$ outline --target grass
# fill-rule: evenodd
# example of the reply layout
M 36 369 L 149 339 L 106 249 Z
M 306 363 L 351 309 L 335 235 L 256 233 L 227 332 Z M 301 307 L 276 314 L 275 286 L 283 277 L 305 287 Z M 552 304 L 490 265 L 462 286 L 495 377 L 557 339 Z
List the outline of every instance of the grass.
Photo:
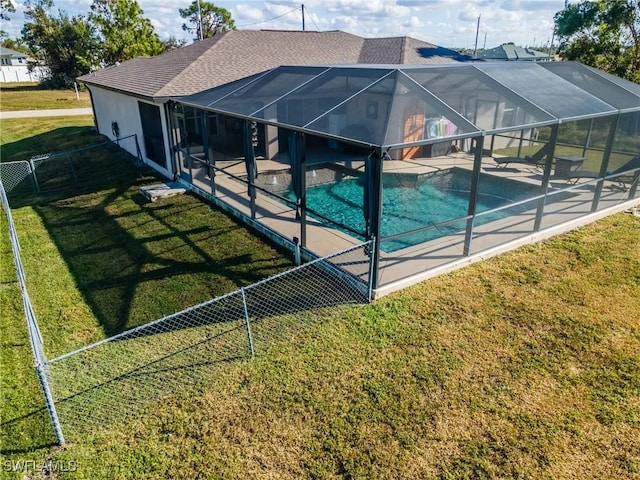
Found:
M 140 191 L 140 187 L 160 180 L 150 172 L 141 173 L 134 168 L 132 159 L 114 146 L 110 145 L 71 154 L 70 159 L 81 182 L 75 187 L 69 174 L 64 189 L 35 197 L 12 199 L 17 230 L 30 232 L 24 242 L 40 254 L 23 259 L 26 268 L 36 268 L 53 279 L 33 294 L 48 303 L 41 310 L 63 312 L 75 305 L 87 304 L 92 312 L 86 325 L 75 328 L 85 333 L 79 341 L 94 340 L 155 319 L 259 280 L 292 265 L 282 254 L 267 246 L 224 214 L 190 195 L 181 196 L 170 202 L 147 203 Z M 83 143 L 94 144 L 105 140 L 86 126 L 65 126 L 4 145 L 10 152 L 8 160 L 22 156 L 24 152 L 36 152 L 37 145 L 62 143 L 67 148 Z M 57 178 L 67 167 L 67 162 L 58 160 L 50 169 Z M 58 291 L 70 290 L 66 278 L 73 278 L 73 287 L 82 295 L 59 295 Z M 37 170 L 40 183 L 47 187 L 47 170 L 45 165 Z M 102 333 L 90 333 L 96 320 L 101 327 Z M 29 130 L 28 122 L 22 121 L 23 132 Z M 58 119 L 59 125 L 67 125 L 63 119 Z M 83 119 L 75 119 L 82 125 Z
M 15 277 L 7 261 L 0 266 L 2 305 L 2 447 L 6 460 L 54 461 L 56 465 L 77 466 L 77 472 L 58 472 L 58 478 L 435 478 L 640 478 L 640 221 L 631 215 L 618 214 L 556 238 L 520 249 L 393 294 L 370 305 L 303 313 L 280 326 L 280 337 L 258 358 L 211 367 L 200 392 L 166 397 L 124 425 L 104 425 L 63 448 L 55 447 L 34 376 Z M 221 282 L 248 261 L 244 254 L 256 240 L 228 219 L 188 196 L 155 205 L 137 203 L 137 186 L 149 180 L 125 169 L 67 197 L 43 198 L 16 206 L 13 212 L 21 238 L 30 293 L 49 349 L 63 351 L 108 332 L 105 319 L 114 315 L 130 325 L 170 307 L 157 304 L 157 298 L 173 295 L 176 303 L 203 283 Z M 254 255 L 266 255 L 268 265 L 283 266 L 271 247 L 255 244 Z M 237 249 L 221 272 L 218 255 L 223 245 Z M 188 268 L 212 265 L 208 282 Z M 2 224 L 2 258 L 8 258 L 6 227 Z M 184 300 L 188 303 L 214 292 L 206 291 Z M 170 269 L 178 264 L 187 270 L 184 276 Z M 242 240 L 222 240 L 228 234 L 239 235 Z M 3 473 L 8 478 L 22 478 L 23 473 Z M 114 275 L 127 281 L 107 283 Z M 249 266 L 247 282 L 256 272 Z
M 79 91 L 79 99 L 76 95 L 75 91 L 71 89 L 53 90 L 41 88 L 38 83 L 32 82 L 18 82 L 16 83 L 4 83 L 0 85 L 0 110 L 5 111 L 36 110 L 43 109 L 84 108 L 91 107 L 90 97 L 88 91 Z
M 40 322 L 49 358 L 139 324 L 147 322 L 251 283 L 292 266 L 289 256 L 260 241 L 225 215 L 189 195 L 182 196 L 169 203 L 146 204 L 139 190 L 140 186 L 159 181 L 152 174 L 141 175 L 117 148 L 104 146 L 97 150 L 89 150 L 70 156 L 81 182 L 77 187 L 70 181 L 65 187 L 38 197 L 12 199 L 13 213 L 18 231 L 29 233 L 20 237 L 24 263 L 35 310 Z M 21 303 L 6 236 L 6 225 L 2 225 L 3 242 L 2 281 L 2 330 L 11 334 L 2 345 L 2 421 L 13 420 L 3 426 L 0 436 L 3 451 L 27 451 L 35 445 L 47 445 L 52 441 L 36 380 L 31 369 L 30 346 L 25 334 Z M 16 151 L 28 150 L 42 142 L 54 144 L 62 131 L 84 127 L 74 126 L 61 128 L 22 140 L 14 139 Z M 103 140 L 96 133 L 85 132 L 84 141 L 91 143 Z M 28 136 L 30 124 L 23 120 L 23 133 Z
M 577 146 L 557 145 L 554 151 L 554 156 L 571 155 L 582 157 L 585 159 L 581 169 L 594 172 L 599 172 L 603 157 L 603 152 L 596 150 L 588 150 L 584 153 L 582 147 Z M 520 159 L 528 155 L 533 155 L 540 149 L 542 144 L 536 145 L 523 145 L 520 149 L 517 147 L 511 147 L 496 149 L 494 153 L 505 156 L 517 157 L 520 150 Z M 611 156 L 608 170 L 611 171 L 620 167 L 630 160 L 630 154 L 623 155 L 615 152 Z
M 34 119 L 3 119 L 0 131 L 0 161 L 4 162 L 26 160 L 33 156 L 53 151 L 58 151 L 72 149 L 97 140 L 94 133 L 92 116 L 74 116 L 72 117 L 46 117 Z

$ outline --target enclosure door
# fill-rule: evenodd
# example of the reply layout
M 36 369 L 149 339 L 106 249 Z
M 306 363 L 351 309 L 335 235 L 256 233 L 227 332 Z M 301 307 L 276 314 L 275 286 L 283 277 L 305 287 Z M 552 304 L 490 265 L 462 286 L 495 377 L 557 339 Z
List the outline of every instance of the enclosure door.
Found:
M 424 127 L 425 119 L 423 110 L 410 109 L 405 112 L 405 115 L 403 137 L 404 142 L 413 142 L 422 140 L 424 136 Z M 413 158 L 420 150 L 421 146 L 415 146 L 402 149 L 402 159 L 405 160 Z
M 174 118 L 176 123 L 176 147 L 175 152 L 177 164 L 177 171 L 179 172 L 180 178 L 192 184 L 192 175 L 185 134 L 187 131 L 186 126 L 185 115 L 177 113 Z

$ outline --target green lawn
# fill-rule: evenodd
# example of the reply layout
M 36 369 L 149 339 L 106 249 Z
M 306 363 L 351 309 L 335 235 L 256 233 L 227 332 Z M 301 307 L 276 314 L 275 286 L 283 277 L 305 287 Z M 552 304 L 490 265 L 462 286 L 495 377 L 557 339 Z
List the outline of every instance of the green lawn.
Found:
M 79 108 L 91 107 L 89 93 L 86 91 L 79 91 L 79 99 L 73 89 L 61 90 L 53 90 L 41 88 L 38 83 L 32 82 L 21 82 L 17 83 L 6 83 L 0 84 L 0 111 L 7 111 L 31 110 L 46 109 Z
M 640 478 L 640 246 L 640 218 L 622 213 L 550 240 L 514 251 L 382 298 L 370 305 L 302 313 L 284 325 L 274 324 L 274 341 L 259 357 L 208 367 L 205 383 L 196 394 L 168 396 L 123 425 L 106 425 L 61 448 L 55 447 L 33 371 L 15 276 L 10 266 L 5 222 L 2 226 L 0 373 L 3 399 L 0 437 L 5 461 L 54 461 L 78 471 L 58 473 L 58 478 L 282 478 L 286 479 L 387 478 L 586 478 Z M 20 233 L 29 290 L 49 352 L 58 353 L 286 267 L 289 260 L 220 213 L 188 195 L 151 205 L 140 201 L 138 187 L 154 179 L 122 166 L 116 172 L 87 183 L 72 194 L 15 202 L 13 213 Z M 98 170 L 116 162 L 112 154 L 106 164 L 92 155 Z M 8 478 L 23 478 L 23 473 L 0 472 Z
M 557 145 L 554 151 L 554 156 L 557 157 L 563 155 L 573 155 L 581 157 L 584 155 L 585 160 L 582 169 L 599 173 L 603 155 L 603 151 L 593 150 L 588 150 L 584 152 L 582 147 L 562 145 Z M 520 151 L 520 158 L 537 153 L 543 144 L 533 145 L 534 146 L 525 145 L 520 148 L 516 147 L 512 147 L 496 149 L 494 153 L 504 156 L 517 157 Z M 608 170 L 614 170 L 630 160 L 630 155 L 622 155 L 618 153 L 612 153 Z
M 20 237 L 30 296 L 45 340 L 45 350 L 50 358 L 132 327 L 155 319 L 255 282 L 292 266 L 290 255 L 266 244 L 224 214 L 190 195 L 185 195 L 168 202 L 146 203 L 140 192 L 140 186 L 160 181 L 150 172 L 140 172 L 133 167 L 133 159 L 112 145 L 70 155 L 80 181 L 76 185 L 69 174 L 63 176 L 65 182 L 53 182 L 55 189 L 38 197 L 12 197 L 12 212 Z M 2 324 L 3 338 L 0 370 L 2 374 L 2 426 L 0 437 L 3 452 L 18 451 L 17 458 L 37 445 L 48 445 L 51 437 L 32 365 L 18 288 L 15 279 L 3 213 L 2 236 Z M 5 155 L 5 148 L 13 148 L 15 152 L 34 151 L 41 144 L 55 145 L 73 134 L 74 144 L 99 142 L 105 140 L 83 126 L 83 118 L 74 117 L 78 124 L 72 126 L 67 119 L 58 119 L 58 128 L 29 137 L 30 126 L 27 120 L 14 121 L 16 133 L 10 145 L 3 145 L 3 157 L 10 161 L 22 157 L 22 153 Z M 59 174 L 68 167 L 64 159 L 51 168 Z M 44 181 L 43 169 L 39 169 L 39 180 Z
M 93 116 L 72 116 L 70 117 L 49 117 L 26 119 L 3 119 L 0 131 L 0 161 L 4 162 L 26 160 L 33 156 L 53 151 L 72 149 L 99 140 L 95 135 L 93 130 Z

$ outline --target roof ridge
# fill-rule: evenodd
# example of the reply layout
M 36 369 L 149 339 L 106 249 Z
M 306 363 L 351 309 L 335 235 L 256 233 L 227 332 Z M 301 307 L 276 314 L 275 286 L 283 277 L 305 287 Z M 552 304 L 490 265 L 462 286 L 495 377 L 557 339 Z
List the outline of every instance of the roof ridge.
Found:
M 448 63 L 456 60 L 450 55 L 442 55 L 428 42 L 405 36 L 368 38 L 339 30 L 323 32 L 307 31 L 247 30 L 228 31 L 154 57 L 133 59 L 113 68 L 104 69 L 87 76 L 81 76 L 80 80 L 90 85 L 151 98 L 161 98 L 187 95 L 230 82 L 285 64 L 294 65 L 318 64 L 322 65 L 364 63 L 370 64 L 429 63 Z M 418 52 L 424 49 L 428 52 Z
M 359 36 L 354 34 L 340 30 L 300 30 L 294 29 L 296 30 L 286 29 L 260 29 L 256 30 L 250 29 L 243 29 L 235 31 L 241 31 L 264 32 L 276 32 L 299 33 L 309 33 L 307 34 L 316 33 L 343 33 L 348 34 L 354 36 Z
M 166 96 L 161 93 L 166 89 L 171 87 L 178 77 L 192 69 L 198 60 L 199 60 L 207 54 L 219 44 L 229 34 L 236 31 L 231 29 L 230 31 L 222 32 L 206 39 L 197 42 L 200 46 L 204 42 L 212 43 L 205 48 L 187 65 L 178 72 L 156 92 L 154 96 Z

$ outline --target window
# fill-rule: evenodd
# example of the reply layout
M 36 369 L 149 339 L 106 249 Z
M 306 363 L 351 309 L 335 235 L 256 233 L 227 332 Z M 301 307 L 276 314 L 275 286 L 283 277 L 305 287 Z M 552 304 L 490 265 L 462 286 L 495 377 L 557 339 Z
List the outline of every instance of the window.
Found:
M 153 161 L 159 165 L 166 168 L 166 158 L 160 111 L 158 106 L 141 102 L 138 102 L 141 122 L 144 140 L 144 146 L 147 158 Z

